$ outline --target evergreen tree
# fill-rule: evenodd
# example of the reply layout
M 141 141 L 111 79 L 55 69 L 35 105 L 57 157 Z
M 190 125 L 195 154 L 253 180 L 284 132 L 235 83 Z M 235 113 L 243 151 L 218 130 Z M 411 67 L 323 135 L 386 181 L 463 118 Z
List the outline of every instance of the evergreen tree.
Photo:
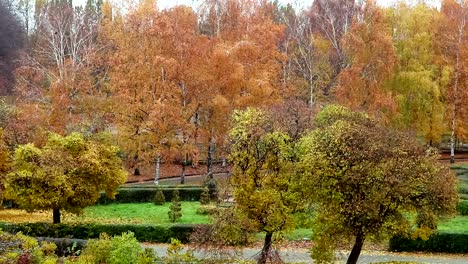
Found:
M 158 189 L 155 196 L 153 200 L 153 203 L 156 205 L 163 205 L 166 201 L 163 191 L 160 189 Z
M 179 220 L 182 216 L 182 211 L 179 194 L 178 190 L 174 190 L 173 193 L 172 198 L 172 202 L 170 206 L 168 214 L 170 221 L 174 223 L 175 222 Z
M 206 186 L 203 190 L 203 191 L 200 196 L 200 200 L 199 200 L 202 205 L 206 205 L 210 203 L 210 197 L 209 190 Z

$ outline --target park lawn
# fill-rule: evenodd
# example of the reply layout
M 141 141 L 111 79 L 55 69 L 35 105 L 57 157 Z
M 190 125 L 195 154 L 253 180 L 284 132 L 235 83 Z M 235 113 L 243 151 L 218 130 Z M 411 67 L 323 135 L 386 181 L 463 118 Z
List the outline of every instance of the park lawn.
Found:
M 152 203 L 138 203 L 120 204 L 98 205 L 85 208 L 84 213 L 78 216 L 71 215 L 64 218 L 64 223 L 105 223 L 136 224 L 145 224 L 166 225 L 173 224 L 169 221 L 168 214 L 170 202 L 168 202 L 163 205 L 157 206 Z M 197 215 L 196 212 L 200 206 L 200 202 L 181 202 L 182 212 L 182 218 L 176 223 L 193 224 L 198 224 L 209 223 L 209 217 L 205 215 Z
M 457 216 L 447 221 L 443 221 L 439 223 L 438 228 L 438 230 L 442 232 L 457 233 L 461 233 L 468 234 L 468 216 Z
M 168 214 L 170 202 L 168 202 L 163 205 L 157 206 L 151 203 L 145 203 L 97 205 L 85 208 L 82 215 L 62 214 L 62 223 L 91 223 L 114 224 L 143 224 L 166 225 L 173 224 L 169 221 Z M 22 210 L 10 209 L 8 210 L 0 210 L 0 222 L 20 223 L 33 222 L 52 222 L 52 212 L 39 212 L 30 214 Z M 196 212 L 200 205 L 200 202 L 181 202 L 182 206 L 182 218 L 176 223 L 197 224 L 209 223 L 209 217 L 206 215 L 197 215 Z

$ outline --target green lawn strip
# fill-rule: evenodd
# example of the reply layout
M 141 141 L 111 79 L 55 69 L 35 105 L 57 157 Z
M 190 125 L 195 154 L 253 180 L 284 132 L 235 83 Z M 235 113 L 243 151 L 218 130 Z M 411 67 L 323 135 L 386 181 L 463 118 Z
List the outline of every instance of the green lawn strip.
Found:
M 438 231 L 442 232 L 455 233 L 459 233 L 468 234 L 468 216 L 457 216 L 447 221 L 443 221 L 439 223 L 438 227 Z
M 120 204 L 98 205 L 85 208 L 83 214 L 76 216 L 65 216 L 63 223 L 89 223 L 142 224 L 168 225 L 173 224 L 169 221 L 168 214 L 170 203 L 168 202 L 163 205 L 157 206 L 151 203 Z M 196 212 L 200 205 L 200 202 L 182 202 L 182 218 L 176 223 L 189 224 L 200 224 L 209 223 L 209 217 L 205 215 L 197 215 Z

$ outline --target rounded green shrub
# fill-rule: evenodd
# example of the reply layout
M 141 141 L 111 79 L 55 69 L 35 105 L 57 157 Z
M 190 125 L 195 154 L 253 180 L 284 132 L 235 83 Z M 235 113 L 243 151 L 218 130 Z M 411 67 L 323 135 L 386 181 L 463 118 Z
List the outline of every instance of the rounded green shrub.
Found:
M 163 191 L 160 189 L 158 189 L 155 196 L 154 195 L 153 203 L 156 205 L 163 205 L 166 201 Z

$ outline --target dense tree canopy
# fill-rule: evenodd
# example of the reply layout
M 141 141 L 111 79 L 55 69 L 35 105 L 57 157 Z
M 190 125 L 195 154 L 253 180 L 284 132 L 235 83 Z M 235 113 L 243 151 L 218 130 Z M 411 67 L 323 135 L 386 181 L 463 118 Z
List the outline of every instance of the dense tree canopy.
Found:
M 6 182 L 6 197 L 12 199 L 21 207 L 29 211 L 53 210 L 53 217 L 54 223 L 60 223 L 60 210 L 78 214 L 84 207 L 94 204 L 99 199 L 101 191 L 105 191 L 109 197 L 114 197 L 116 188 L 126 181 L 126 173 L 121 167 L 121 159 L 117 156 L 119 149 L 110 144 L 106 138 L 87 139 L 76 132 L 68 136 L 64 137 L 55 134 L 51 134 L 45 146 L 41 148 L 36 147 L 32 144 L 22 145 L 15 150 L 13 162 L 13 172 L 8 175 Z
M 273 241 L 273 234 L 287 230 L 293 227 L 292 213 L 296 208 L 299 201 L 294 194 L 294 185 L 293 181 L 294 175 L 294 154 L 292 141 L 285 133 L 272 131 L 268 119 L 263 111 L 249 107 L 247 110 L 234 112 L 233 120 L 234 124 L 230 133 L 233 143 L 231 154 L 231 159 L 233 163 L 233 176 L 234 196 L 236 203 L 236 208 L 252 221 L 257 230 L 266 233 L 263 249 L 258 263 L 266 263 L 271 256 L 271 248 Z
M 300 170 L 302 170 L 302 182 L 310 192 L 312 201 L 317 205 L 315 219 L 313 257 L 322 260 L 331 260 L 337 242 L 349 239 L 355 242 L 347 263 L 356 263 L 365 240 L 371 237 L 378 238 L 385 234 L 400 232 L 409 227 L 409 220 L 405 217 L 405 213 L 416 213 L 418 228 L 435 229 L 437 220 L 453 213 L 458 199 L 456 187 L 456 176 L 446 167 L 436 162 L 438 154 L 432 149 L 427 149 L 415 141 L 412 137 L 384 126 L 363 113 L 350 111 L 344 107 L 333 105 L 324 109 L 317 115 L 316 124 L 318 128 L 300 140 Z

